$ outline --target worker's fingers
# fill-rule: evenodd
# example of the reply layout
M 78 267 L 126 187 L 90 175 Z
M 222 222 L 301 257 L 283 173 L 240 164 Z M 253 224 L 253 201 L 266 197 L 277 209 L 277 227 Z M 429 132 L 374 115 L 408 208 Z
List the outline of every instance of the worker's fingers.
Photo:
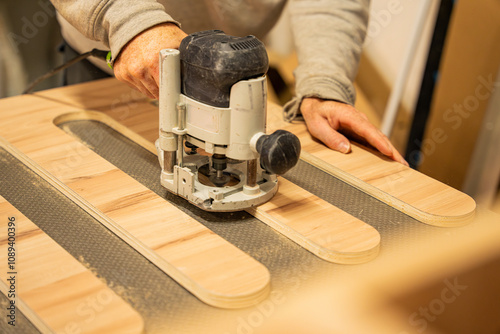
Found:
M 156 56 L 153 61 L 151 58 L 149 61 L 144 61 L 143 72 L 138 73 L 137 78 L 146 88 L 149 92 L 152 97 L 158 99 L 159 95 L 159 73 L 158 56 Z
M 314 115 L 315 116 L 305 118 L 308 129 L 312 136 L 316 138 L 321 141 L 330 148 L 337 151 L 344 153 L 349 153 L 351 149 L 349 140 L 344 136 L 338 132 L 333 129 L 330 125 L 327 119 L 318 114 Z
M 302 101 L 301 111 L 312 135 L 324 142 L 330 148 L 343 152 L 349 152 L 350 145 L 348 139 L 336 131 L 347 134 L 351 137 L 372 146 L 388 157 L 403 164 L 408 165 L 407 163 L 383 133 L 369 122 L 366 116 L 353 107 L 340 102 L 323 100 L 316 98 L 307 98 Z
M 408 167 L 409 167 L 409 165 L 408 163 L 395 147 L 392 144 L 386 136 L 386 139 L 391 146 L 393 150 L 393 154 L 392 159 L 399 162 Z
M 132 86 L 150 98 L 159 98 L 159 50 L 167 48 L 172 48 L 177 49 L 181 41 L 186 35 L 177 25 L 170 23 L 166 23 L 155 26 L 144 31 L 133 38 L 121 51 L 114 63 L 114 69 L 116 78 Z
M 156 97 L 158 96 L 153 93 L 155 91 L 153 87 L 150 86 L 152 85 L 145 85 L 146 82 L 138 80 L 135 80 L 134 83 L 135 86 L 138 90 L 149 98 L 154 99 L 158 98 Z M 156 93 L 158 90 L 158 88 L 156 88 Z
M 133 88 L 137 89 L 139 91 L 150 98 L 157 99 L 159 95 L 159 88 L 158 83 L 155 79 L 152 73 L 149 72 L 147 67 L 136 68 L 132 66 L 124 69 L 119 63 L 115 68 L 115 77 L 119 80 L 126 83 Z
M 386 136 L 378 129 L 369 122 L 367 118 L 361 117 L 359 111 L 353 112 L 352 113 L 339 119 L 340 127 L 343 128 L 348 129 L 365 140 L 369 144 L 385 155 L 396 161 L 408 166 L 408 164 Z
M 148 97 L 154 99 L 155 97 L 148 88 L 144 85 L 140 79 L 129 74 L 128 73 L 124 75 L 120 72 L 115 69 L 115 77 L 119 80 L 125 83 L 132 88 L 136 89 L 137 90 Z
M 357 136 L 361 137 L 369 144 L 378 150 L 383 154 L 407 166 L 408 164 L 386 136 L 382 132 L 369 122 L 366 116 L 351 106 L 346 105 L 341 107 L 346 111 L 339 113 L 339 117 L 338 122 L 341 129 L 348 129 Z
M 359 115 L 357 111 L 349 111 L 345 112 L 340 112 L 337 122 L 339 123 L 339 128 L 350 130 L 358 136 L 362 138 L 369 144 L 385 155 L 391 157 L 393 156 L 393 147 L 382 132 L 374 126 L 367 120 Z
M 158 89 L 158 95 L 159 93 L 160 80 L 159 69 L 159 62 L 155 62 L 157 63 L 151 65 L 150 71 L 149 73 L 156 86 Z
M 159 87 L 157 83 L 154 79 L 152 75 L 150 73 L 146 73 L 141 79 L 143 80 L 141 82 L 148 91 L 150 96 L 149 97 L 151 98 L 158 99 L 159 95 Z

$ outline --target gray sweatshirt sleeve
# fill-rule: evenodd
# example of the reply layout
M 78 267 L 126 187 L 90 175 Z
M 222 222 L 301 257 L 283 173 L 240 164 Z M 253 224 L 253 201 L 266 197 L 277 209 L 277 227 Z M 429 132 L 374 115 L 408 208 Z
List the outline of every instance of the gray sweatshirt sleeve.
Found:
M 339 101 L 353 105 L 355 100 L 355 91 L 352 83 L 356 75 L 362 46 L 366 33 L 368 18 L 369 0 L 291 0 L 289 9 L 294 38 L 299 64 L 294 73 L 296 81 L 296 97 L 285 106 L 285 119 L 292 120 L 299 112 L 300 103 L 304 97 L 315 97 Z
M 121 50 L 134 36 L 147 29 L 158 24 L 168 22 L 172 22 L 179 25 L 173 18 L 166 13 L 164 7 L 154 0 L 51 0 L 54 6 L 63 17 L 78 30 L 89 39 L 99 41 L 103 43 L 110 48 L 114 60 Z

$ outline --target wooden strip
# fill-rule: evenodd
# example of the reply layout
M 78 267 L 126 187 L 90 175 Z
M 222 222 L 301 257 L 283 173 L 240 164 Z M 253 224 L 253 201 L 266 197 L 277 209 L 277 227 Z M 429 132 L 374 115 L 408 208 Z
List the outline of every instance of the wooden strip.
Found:
M 54 125 L 53 120 L 68 111 L 68 106 L 31 96 L 23 96 L 0 101 L 0 131 L 18 150 L 16 157 L 25 156 L 23 161 L 72 200 L 84 208 L 104 225 L 124 240 L 204 302 L 218 307 L 237 308 L 252 305 L 266 298 L 270 289 L 270 276 L 268 270 L 258 262 L 152 192 Z
M 247 211 L 273 228 L 316 255 L 330 262 L 349 264 L 363 263 L 372 260 L 379 253 L 380 235 L 374 228 L 283 178 L 279 178 L 279 191 L 270 201 L 260 206 L 248 209 Z
M 115 118 L 124 119 L 129 117 L 129 109 L 134 107 L 138 101 L 148 101 L 149 99 L 139 92 L 122 83 L 113 78 L 107 78 L 79 84 L 56 88 L 44 91 L 35 92 L 33 95 L 41 97 L 63 104 L 76 107 L 80 109 L 92 109 L 97 110 L 104 107 L 109 108 Z
M 320 199 L 294 184 L 283 181 L 277 197 L 270 202 L 279 201 L 284 198 L 288 199 L 288 213 L 282 211 L 278 214 L 272 205 L 247 210 L 266 223 L 292 240 L 325 260 L 340 263 L 359 263 L 371 260 L 378 254 L 380 242 L 380 235 L 374 228 L 349 215 L 336 207 Z M 154 153 L 157 151 L 152 144 L 158 137 L 158 114 L 157 107 L 146 101 L 135 101 L 127 110 L 127 117 L 123 118 L 119 117 L 120 125 L 104 117 L 102 113 L 69 114 L 61 115 L 54 122 L 61 122 L 79 118 L 86 119 L 94 119 L 105 123 Z M 64 96 L 63 91 L 46 92 L 44 96 L 49 96 L 55 100 L 59 99 L 69 104 L 81 106 L 75 99 Z M 293 208 L 299 205 L 303 200 L 310 204 L 308 211 L 309 219 L 300 219 Z M 110 116 L 116 117 L 114 107 L 102 107 Z M 139 136 L 126 127 L 131 127 L 143 136 Z M 286 197 L 288 192 L 294 193 L 294 197 Z M 79 86 L 85 92 L 86 86 Z M 98 104 L 103 105 L 102 101 Z
M 281 107 L 271 103 L 268 106 L 268 133 L 280 128 L 293 132 L 300 138 L 302 146 L 302 159 L 315 166 L 414 218 L 426 224 L 447 227 L 460 226 L 468 223 L 474 216 L 476 204 L 470 196 L 412 169 L 387 159 L 380 154 L 362 146 L 353 145 L 351 153 L 347 155 L 332 151 L 311 137 L 304 123 L 296 122 L 291 124 L 283 121 Z M 106 79 L 90 84 L 85 84 L 72 88 L 69 92 L 64 89 L 51 90 L 40 93 L 46 98 L 54 99 L 70 105 L 86 109 L 90 108 L 103 111 L 111 117 L 148 140 L 153 142 L 157 137 L 157 111 L 146 100 L 142 99 L 122 83 L 114 79 Z M 98 91 L 106 86 L 117 95 L 107 95 Z M 88 90 L 91 98 L 85 99 Z M 122 100 L 122 104 L 116 103 Z
M 379 253 L 380 235 L 374 228 L 332 205 L 285 179 L 280 178 L 278 193 L 266 204 L 256 207 L 247 209 L 248 212 L 287 237 L 321 258 L 331 262 L 347 264 L 353 264 L 366 262 L 374 258 Z M 55 122 L 65 122 L 78 119 L 95 120 L 106 124 L 134 141 L 138 142 L 150 151 L 156 154 L 156 150 L 153 143 L 147 141 L 133 132 L 101 113 L 97 112 L 85 111 L 87 112 L 65 114 L 58 117 Z
M 17 296 L 15 300 L 15 308 L 13 316 L 15 320 L 13 328 L 17 327 L 18 329 L 20 326 L 18 312 L 21 312 L 24 316 L 31 324 L 35 328 L 42 334 L 53 333 L 53 330 L 30 308 L 27 305 L 21 298 Z M 10 284 L 8 285 L 2 280 L 0 280 L 0 291 L 7 299 L 8 297 L 10 288 Z M 11 310 L 7 309 L 4 316 L 6 317 L 5 324 L 11 325 L 7 323 L 13 318 L 10 318 L 11 314 Z M 6 304 L 6 308 L 11 306 L 8 304 Z M 10 304 L 10 298 L 9 301 Z
M 444 227 L 462 226 L 468 223 L 474 216 L 476 204 L 472 198 L 459 191 L 408 167 L 385 158 L 379 153 L 357 144 L 352 144 L 352 153 L 344 154 L 331 150 L 311 137 L 304 123 L 299 122 L 289 123 L 283 121 L 281 108 L 275 105 L 269 105 L 268 112 L 268 131 L 271 132 L 277 129 L 285 129 L 297 135 L 301 141 L 302 147 L 301 159 L 323 170 L 389 205 L 422 222 L 432 225 Z
M 9 218 L 13 217 L 16 230 L 15 248 L 16 252 L 14 269 L 16 292 L 16 306 L 20 306 L 20 311 L 43 333 L 55 332 L 66 333 L 76 332 L 83 333 L 141 333 L 143 329 L 143 321 L 139 314 L 101 281 L 2 197 L 0 195 L 0 271 L 2 275 L 14 271 L 8 265 L 8 230 Z M 0 290 L 8 287 L 0 284 Z M 2 291 L 6 296 L 8 291 Z

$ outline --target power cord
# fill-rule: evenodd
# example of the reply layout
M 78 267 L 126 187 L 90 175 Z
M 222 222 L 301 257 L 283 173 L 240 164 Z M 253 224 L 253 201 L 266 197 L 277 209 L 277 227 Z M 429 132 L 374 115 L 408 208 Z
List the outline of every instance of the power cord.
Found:
M 62 70 L 66 69 L 74 64 L 87 58 L 92 56 L 106 60 L 110 68 L 110 52 L 102 50 L 96 49 L 91 50 L 91 51 L 81 54 L 62 65 L 53 69 L 45 74 L 39 77 L 32 82 L 28 86 L 23 92 L 22 94 L 28 94 L 41 82 L 49 78 Z

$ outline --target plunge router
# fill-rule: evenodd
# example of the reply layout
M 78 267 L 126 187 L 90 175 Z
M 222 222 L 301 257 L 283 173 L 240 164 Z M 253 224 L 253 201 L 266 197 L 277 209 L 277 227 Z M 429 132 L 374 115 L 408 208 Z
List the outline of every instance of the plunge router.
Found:
M 156 142 L 161 169 L 161 183 L 167 190 L 184 198 L 202 209 L 209 211 L 237 211 L 261 204 L 271 199 L 278 189 L 277 175 L 285 173 L 297 163 L 300 155 L 300 140 L 290 132 L 279 130 L 270 135 L 266 135 L 267 87 L 265 74 L 268 68 L 267 52 L 262 42 L 253 36 L 239 37 L 230 36 L 219 30 L 211 30 L 188 35 L 181 43 L 179 50 L 165 49 L 160 51 L 159 138 Z

